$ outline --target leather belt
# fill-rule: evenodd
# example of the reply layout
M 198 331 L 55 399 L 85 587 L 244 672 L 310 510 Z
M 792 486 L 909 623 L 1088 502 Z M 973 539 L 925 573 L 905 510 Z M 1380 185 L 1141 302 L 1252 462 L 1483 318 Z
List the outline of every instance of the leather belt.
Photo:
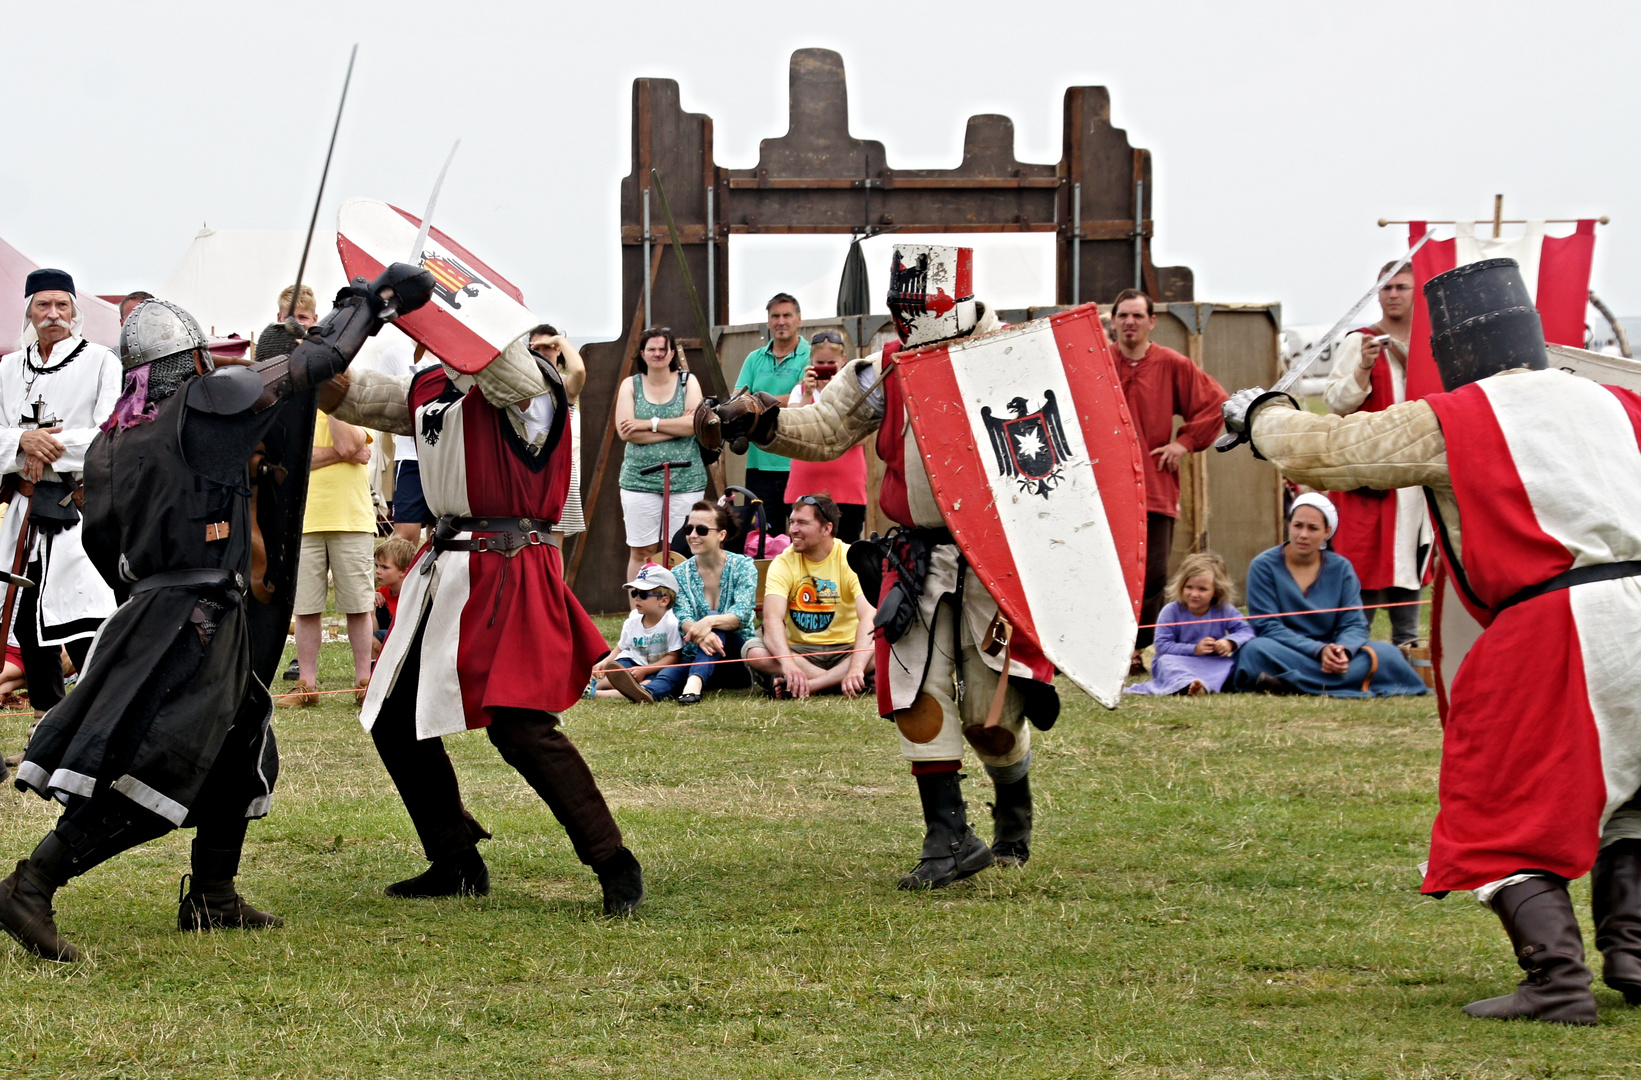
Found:
M 1572 568 L 1545 581 L 1525 588 L 1506 599 L 1494 608 L 1495 615 L 1510 607 L 1550 592 L 1568 588 L 1581 584 L 1637 576 L 1641 576 L 1641 561 L 1624 561 L 1604 564 L 1595 564 Z
M 557 523 L 549 520 L 526 517 L 462 517 L 446 515 L 439 519 L 434 531 L 432 544 L 435 551 L 497 552 L 509 556 L 528 546 L 544 544 L 559 547 L 561 541 L 551 534 Z M 486 533 L 490 535 L 458 538 L 459 533 Z
M 223 587 L 238 596 L 244 593 L 246 586 L 244 578 L 235 571 L 224 569 L 194 569 L 164 572 L 146 576 L 131 586 L 130 596 L 162 588 L 175 587 Z

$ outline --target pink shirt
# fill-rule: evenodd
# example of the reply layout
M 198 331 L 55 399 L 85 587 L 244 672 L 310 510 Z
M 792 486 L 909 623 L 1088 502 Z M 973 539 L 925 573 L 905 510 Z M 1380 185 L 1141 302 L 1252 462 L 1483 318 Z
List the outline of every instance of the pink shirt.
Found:
M 827 494 L 837 503 L 862 505 L 866 503 L 867 464 L 863 444 L 857 444 L 835 460 L 827 462 L 810 462 L 793 459 L 783 499 L 789 503 L 804 495 Z M 813 400 L 806 397 L 804 386 L 800 383 L 792 392 L 787 407 L 803 407 Z

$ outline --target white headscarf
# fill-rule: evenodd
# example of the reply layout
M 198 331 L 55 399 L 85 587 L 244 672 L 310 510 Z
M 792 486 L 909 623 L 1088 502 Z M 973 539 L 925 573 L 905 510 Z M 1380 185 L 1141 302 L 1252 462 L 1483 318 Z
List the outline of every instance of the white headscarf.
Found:
M 28 315 L 35 294 L 31 294 L 25 297 L 25 314 L 23 328 L 18 341 L 18 350 L 25 350 L 39 340 L 37 330 Z M 71 325 L 71 336 L 78 338 L 83 336 L 85 318 L 74 295 L 70 293 L 72 310 Z
M 1308 492 L 1295 499 L 1290 509 L 1289 520 L 1291 521 L 1293 513 L 1303 506 L 1315 507 L 1323 516 L 1327 526 L 1327 538 L 1331 538 L 1336 530 L 1338 517 L 1336 508 L 1332 502 L 1319 492 Z

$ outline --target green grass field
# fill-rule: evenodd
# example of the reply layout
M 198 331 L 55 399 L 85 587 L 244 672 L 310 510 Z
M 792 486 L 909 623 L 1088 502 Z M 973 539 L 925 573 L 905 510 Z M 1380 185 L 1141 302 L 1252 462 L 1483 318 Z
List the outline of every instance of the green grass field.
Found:
M 1470 1021 L 1458 1006 L 1511 988 L 1518 976 L 1496 918 L 1465 896 L 1421 899 L 1417 874 L 1432 817 L 1440 737 L 1432 698 L 1368 702 L 1232 697 L 1131 701 L 1109 713 L 1067 687 L 1061 724 L 1036 742 L 1037 831 L 1026 870 L 987 873 L 938 894 L 901 894 L 893 883 L 912 864 L 922 835 L 914 788 L 889 727 L 863 702 L 775 703 L 729 693 L 692 708 L 584 702 L 566 716 L 648 875 L 649 899 L 634 921 L 600 918 L 596 887 L 545 808 L 478 733 L 449 740 L 472 810 L 497 836 L 484 846 L 495 888 L 487 900 L 389 901 L 381 887 L 423 865 L 410 824 L 346 698 L 276 717 L 284 763 L 273 815 L 252 828 L 240 885 L 252 901 L 287 918 L 283 930 L 192 936 L 174 931 L 177 880 L 186 867 L 189 834 L 177 833 L 110 862 L 59 893 L 58 924 L 89 958 L 67 968 L 40 964 L 0 937 L 0 1076 L 57 1077 L 1137 1077 L 1630 1077 L 1641 1075 L 1641 1015 L 1602 987 L 1597 1029 Z M 55 818 L 47 804 L 6 787 L 0 798 L 0 848 L 21 858 Z M 984 836 L 989 783 L 975 767 L 965 789 Z M 343 687 L 343 645 L 325 646 L 326 685 Z M 0 745 L 20 746 L 25 719 L 3 717 Z M 1573 889 L 1589 937 L 1586 885 Z

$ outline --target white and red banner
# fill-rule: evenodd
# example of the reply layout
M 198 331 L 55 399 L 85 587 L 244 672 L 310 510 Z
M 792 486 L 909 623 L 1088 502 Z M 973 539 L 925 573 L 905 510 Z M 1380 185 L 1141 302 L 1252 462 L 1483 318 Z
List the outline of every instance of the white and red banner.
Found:
M 899 354 L 896 359 L 918 447 L 945 521 L 968 562 L 1010 623 L 1034 636 L 1047 660 L 1107 708 L 1116 706 L 1132 655 L 1144 574 L 1146 521 L 1143 458 L 1095 306 L 1091 304 L 982 337 Z
M 1547 237 L 1543 221 L 1529 221 L 1522 236 L 1498 239 L 1476 236 L 1475 222 L 1458 222 L 1453 239 L 1429 241 L 1414 255 L 1415 304 L 1407 365 L 1407 400 L 1416 400 L 1443 390 L 1430 346 L 1430 321 L 1422 286 L 1432 278 L 1455 267 L 1493 258 L 1515 258 L 1541 317 L 1547 343 L 1582 347 L 1585 340 L 1585 318 L 1593 253 L 1595 220 L 1583 218 L 1569 237 Z M 1416 244 L 1430 227 L 1424 221 L 1409 222 L 1409 246 Z
M 470 374 L 482 369 L 512 342 L 541 322 L 525 305 L 520 290 L 439 229 L 431 228 L 420 252 L 411 253 L 422 219 L 382 201 L 353 197 L 339 210 L 337 245 L 348 278 L 363 277 L 371 281 L 391 262 L 412 262 L 431 272 L 436 282 L 434 297 L 422 308 L 395 321 L 396 326 L 454 369 Z

